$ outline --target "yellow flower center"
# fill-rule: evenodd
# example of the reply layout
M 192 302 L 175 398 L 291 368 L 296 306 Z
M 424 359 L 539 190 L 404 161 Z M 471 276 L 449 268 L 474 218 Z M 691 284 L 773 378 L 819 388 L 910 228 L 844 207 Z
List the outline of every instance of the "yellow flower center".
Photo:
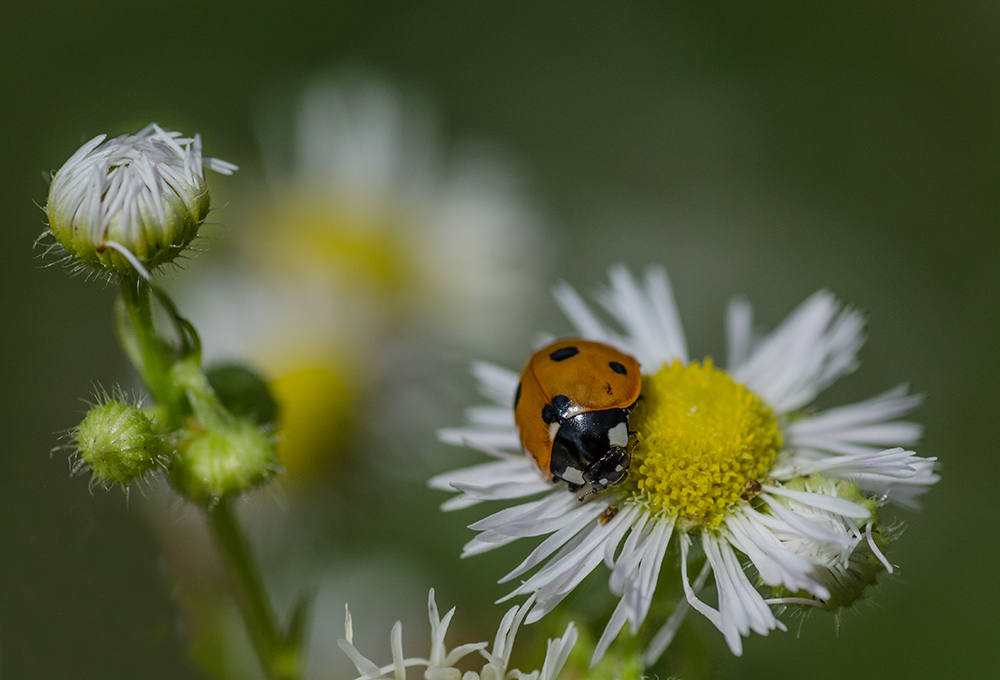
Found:
M 271 262 L 277 262 L 295 273 L 315 270 L 333 274 L 342 284 L 382 294 L 396 294 L 414 287 L 416 274 L 405 243 L 400 237 L 398 226 L 390 215 L 374 211 L 370 213 L 353 213 L 334 204 L 305 198 L 283 207 L 277 214 L 261 224 L 260 236 L 253 243 L 260 248 L 259 254 Z
M 347 370 L 339 369 L 331 362 L 318 359 L 312 362 L 306 361 L 290 370 L 280 372 L 278 378 L 271 383 L 271 388 L 279 404 L 278 451 L 280 464 L 294 481 L 303 481 L 327 470 L 339 460 L 351 431 L 352 401 L 356 396 L 356 382 Z
M 782 443 L 782 435 L 771 409 L 754 393 L 714 367 L 709 357 L 703 365 L 696 362 L 686 366 L 676 362 L 664 366 L 654 376 L 643 376 L 642 396 L 630 416 L 630 427 L 637 431 L 639 444 L 633 450 L 630 474 L 625 488 L 632 491 L 640 502 L 648 503 L 654 511 L 663 509 L 695 524 L 717 527 L 727 511 L 746 490 L 748 481 L 764 478 Z

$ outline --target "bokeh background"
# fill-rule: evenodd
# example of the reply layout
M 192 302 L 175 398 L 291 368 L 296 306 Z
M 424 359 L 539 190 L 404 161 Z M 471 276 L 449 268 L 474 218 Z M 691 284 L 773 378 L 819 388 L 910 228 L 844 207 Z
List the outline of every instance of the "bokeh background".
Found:
M 155 678 L 256 677 L 255 663 L 217 583 L 212 546 L 199 531 L 200 517 L 153 485 L 131 492 L 89 490 L 86 478 L 71 478 L 58 435 L 79 421 L 95 385 L 133 384 L 111 328 L 114 287 L 47 267 L 31 244 L 42 231 L 47 179 L 80 144 L 97 134 L 134 132 L 150 121 L 204 137 L 206 153 L 241 165 L 234 177 L 209 177 L 215 207 L 204 253 L 168 275 L 173 283 L 206 282 L 235 262 L 251 277 L 268 262 L 239 254 L 288 185 L 274 179 L 274 150 L 292 126 L 302 91 L 319 78 L 363 75 L 388 85 L 432 122 L 440 167 L 459 168 L 468 148 L 513 178 L 530 234 L 511 258 L 516 303 L 433 300 L 434 312 L 397 297 L 376 325 L 363 366 L 332 399 L 351 405 L 328 416 L 342 434 L 312 478 L 285 480 L 248 500 L 243 513 L 279 611 L 306 587 L 318 592 L 309 678 L 349 677 L 337 646 L 345 600 L 350 600 L 360 648 L 382 663 L 389 661 L 388 628 L 400 617 L 411 652 L 424 654 L 426 590 L 435 585 L 441 606 L 459 605 L 453 641 L 491 638 L 504 608 L 490 603 L 505 591 L 494 581 L 519 561 L 520 548 L 459 562 L 457 556 L 477 512 L 440 514 L 442 495 L 424 488 L 427 476 L 478 458 L 436 442 L 434 428 L 461 423 L 463 407 L 477 401 L 466 366 L 479 357 L 518 367 L 540 331 L 567 332 L 547 289 L 563 279 L 589 294 L 604 280 L 610 263 L 667 265 L 693 353 L 724 357 L 722 317 L 728 296 L 744 292 L 769 328 L 817 288 L 828 288 L 869 314 L 861 369 L 826 392 L 820 406 L 860 399 L 906 381 L 928 398 L 915 417 L 927 427 L 920 455 L 940 457 L 943 479 L 925 498 L 924 512 L 887 511 L 908 525 L 889 557 L 901 567 L 867 602 L 842 616 L 791 620 L 789 633 L 749 638 L 743 658 L 731 658 L 713 628 L 693 615 L 679 641 L 700 646 L 711 677 L 824 678 L 859 672 L 887 678 L 989 677 L 1000 664 L 995 611 L 1000 610 L 997 485 L 998 342 L 1000 113 L 1000 11 L 992 3 L 896 2 L 806 6 L 801 3 L 463 3 L 74 2 L 41 0 L 0 8 L 0 194 L 5 247 L 0 250 L 0 672 L 5 678 Z M 448 329 L 448 304 L 457 319 L 473 311 L 502 323 L 482 344 Z

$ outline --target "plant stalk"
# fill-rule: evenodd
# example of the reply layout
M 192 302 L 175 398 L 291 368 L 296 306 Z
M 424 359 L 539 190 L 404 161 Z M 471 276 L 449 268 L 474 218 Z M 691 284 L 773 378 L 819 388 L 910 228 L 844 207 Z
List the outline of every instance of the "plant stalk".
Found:
M 298 680 L 301 676 L 302 656 L 297 644 L 283 635 L 266 594 L 246 541 L 239 527 L 228 498 L 223 498 L 206 508 L 206 514 L 220 550 L 235 593 L 235 597 L 252 643 L 266 676 L 270 680 Z

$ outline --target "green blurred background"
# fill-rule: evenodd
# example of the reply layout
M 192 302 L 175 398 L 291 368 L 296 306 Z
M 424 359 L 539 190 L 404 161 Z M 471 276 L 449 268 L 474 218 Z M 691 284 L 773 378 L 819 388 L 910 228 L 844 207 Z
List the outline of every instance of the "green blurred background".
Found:
M 129 380 L 110 324 L 114 288 L 46 267 L 31 243 L 41 233 L 48 174 L 95 134 L 133 132 L 149 121 L 204 137 L 206 153 L 241 165 L 233 178 L 209 177 L 216 207 L 237 198 L 262 173 L 255 119 L 264 104 L 318 73 L 346 65 L 366 69 L 426 96 L 438 113 L 446 141 L 472 135 L 500 146 L 516 163 L 555 236 L 538 289 L 542 312 L 524 327 L 560 333 L 569 329 L 548 300 L 547 283 L 563 278 L 589 293 L 613 263 L 668 266 L 693 353 L 723 356 L 722 312 L 731 293 L 745 293 L 770 327 L 814 290 L 826 287 L 869 314 L 869 335 L 859 371 L 828 390 L 819 405 L 846 404 L 907 381 L 928 399 L 914 417 L 927 426 L 919 454 L 940 457 L 943 477 L 918 514 L 887 510 L 908 525 L 890 556 L 902 569 L 837 627 L 828 615 L 790 621 L 790 632 L 749 639 L 742 659 L 730 659 L 721 638 L 703 619 L 691 622 L 718 660 L 716 677 L 831 678 L 858 672 L 888 678 L 989 677 L 1000 663 L 996 616 L 999 609 L 996 415 L 999 411 L 997 216 L 1000 198 L 1000 10 L 993 3 L 899 2 L 804 7 L 801 3 L 497 3 L 216 3 L 42 2 L 0 8 L 0 180 L 7 248 L 0 249 L 0 379 L 3 385 L 0 460 L 0 678 L 202 678 L 206 664 L 187 655 L 192 620 L 153 523 L 157 494 L 89 492 L 85 478 L 70 478 L 64 452 L 50 453 L 59 433 L 76 424 L 94 387 Z M 456 556 L 477 513 L 439 514 L 440 497 L 414 478 L 378 475 L 357 459 L 335 474 L 342 480 L 300 502 L 267 496 L 248 518 L 279 606 L 321 577 L 316 563 L 351 575 L 376 556 L 386 568 L 382 604 L 351 598 L 353 616 L 378 620 L 358 646 L 381 662 L 389 661 L 388 628 L 394 618 L 420 610 L 432 584 L 443 607 L 457 603 L 471 640 L 491 636 L 503 608 L 488 604 L 504 592 L 494 580 L 519 561 L 520 549 L 462 562 Z M 454 461 L 427 474 L 476 459 L 434 443 L 433 428 L 458 424 L 473 390 L 464 366 L 479 357 L 519 366 L 535 334 L 521 331 L 490 357 L 467 349 L 446 356 L 448 371 L 427 376 L 443 399 L 442 420 L 404 434 L 413 447 L 451 454 Z M 341 603 L 336 601 L 312 645 L 334 650 Z M 212 249 L 240 237 L 237 208 L 218 217 L 228 228 Z M 168 504 L 171 522 L 197 521 L 197 514 Z M 423 633 L 404 634 L 422 655 Z M 336 592 L 353 592 L 346 576 Z

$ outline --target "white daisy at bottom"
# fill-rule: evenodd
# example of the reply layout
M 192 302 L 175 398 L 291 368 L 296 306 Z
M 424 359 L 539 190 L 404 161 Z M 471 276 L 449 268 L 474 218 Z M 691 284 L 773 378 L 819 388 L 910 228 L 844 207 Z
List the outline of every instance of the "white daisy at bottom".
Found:
M 756 336 L 749 303 L 734 299 L 727 313 L 728 371 L 720 370 L 710 359 L 691 361 L 665 270 L 652 268 L 640 285 L 624 267 L 616 267 L 598 300 L 625 332 L 616 332 L 598 318 L 570 286 L 560 285 L 555 298 L 583 338 L 611 345 L 637 358 L 642 371 L 642 395 L 628 418 L 635 433 L 628 478 L 621 484 L 585 498 L 544 480 L 521 448 L 512 410 L 519 374 L 482 362 L 472 368 L 483 394 L 496 403 L 468 410 L 469 426 L 439 432 L 443 442 L 474 447 L 498 460 L 434 477 L 431 487 L 461 492 L 442 506 L 450 511 L 491 500 L 539 497 L 507 508 L 470 525 L 479 534 L 467 544 L 462 557 L 479 554 L 526 537 L 546 537 L 502 582 L 524 577 L 508 597 L 531 594 L 538 601 L 525 621 L 534 622 L 552 609 L 603 562 L 610 569 L 609 590 L 620 599 L 593 654 L 592 665 L 599 661 L 627 622 L 634 636 L 647 619 L 667 551 L 680 552 L 680 579 L 684 597 L 649 640 L 644 661 L 649 666 L 662 655 L 690 607 L 701 613 L 721 631 L 732 653 L 742 654 L 742 637 L 786 628 L 774 611 L 793 604 L 836 610 L 858 599 L 881 571 L 894 571 L 884 552 L 894 533 L 880 523 L 876 510 L 885 501 L 916 508 L 916 497 L 938 480 L 934 460 L 905 449 L 922 435 L 918 424 L 896 420 L 921 402 L 903 386 L 862 402 L 817 413 L 805 410 L 818 394 L 840 376 L 854 370 L 863 340 L 863 318 L 822 290 L 805 301 L 771 334 Z M 709 576 L 715 583 L 714 605 L 706 593 Z
M 464 644 L 448 651 L 443 640 L 455 611 L 454 607 L 441 617 L 435 601 L 434 589 L 430 589 L 428 601 L 428 610 L 431 627 L 431 646 L 428 658 L 404 658 L 402 647 L 402 624 L 398 620 L 391 630 L 390 640 L 393 663 L 380 668 L 359 652 L 353 643 L 353 630 L 350 610 L 346 609 L 345 624 L 345 638 L 338 640 L 339 647 L 349 656 L 361 675 L 357 680 L 370 680 L 392 677 L 396 680 L 406 680 L 406 667 L 425 666 L 424 680 L 502 680 L 509 678 L 516 680 L 554 680 L 562 670 L 577 639 L 578 634 L 573 623 L 569 623 L 562 637 L 549 640 L 542 669 L 526 673 L 513 669 L 509 670 L 511 653 L 517 630 L 535 602 L 532 597 L 523 605 L 513 607 L 505 614 L 498 629 L 492 651 L 486 651 L 488 642 Z M 464 673 L 454 666 L 471 652 L 478 652 L 487 661 L 480 672 L 468 671 Z

